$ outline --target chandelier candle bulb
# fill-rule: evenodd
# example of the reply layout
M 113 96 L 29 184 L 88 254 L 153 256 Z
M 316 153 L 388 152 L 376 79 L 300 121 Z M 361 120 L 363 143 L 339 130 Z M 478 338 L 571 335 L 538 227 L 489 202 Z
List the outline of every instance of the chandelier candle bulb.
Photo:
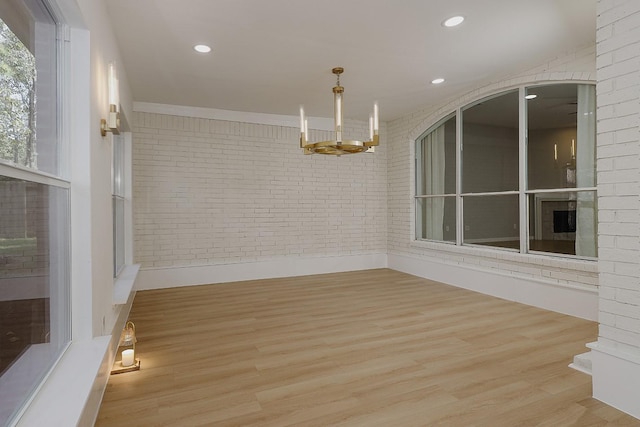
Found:
M 119 108 L 119 102 L 118 98 L 119 94 L 119 82 L 117 76 L 115 64 L 113 62 L 108 64 L 108 100 L 111 110 L 115 105 L 116 112 Z
M 370 115 L 369 120 L 369 136 L 370 140 L 373 140 L 374 133 L 373 116 L 374 115 Z
M 300 131 L 301 133 L 305 133 L 305 123 L 304 110 L 303 106 L 300 106 Z
M 576 140 L 572 139 L 571 146 L 571 157 L 574 158 L 575 156 L 575 141 Z
M 558 143 L 554 144 L 554 160 L 558 160 L 557 148 L 557 144 Z
M 376 101 L 374 104 L 374 109 L 373 128 L 375 133 L 378 133 L 379 128 L 378 109 L 378 104 Z

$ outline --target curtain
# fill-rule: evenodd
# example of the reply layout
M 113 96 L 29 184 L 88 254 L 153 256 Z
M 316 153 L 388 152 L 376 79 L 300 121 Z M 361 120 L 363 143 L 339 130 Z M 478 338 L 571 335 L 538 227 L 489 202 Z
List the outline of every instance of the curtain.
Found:
M 578 85 L 577 123 L 576 164 L 576 184 L 578 188 L 585 187 L 595 187 L 596 183 L 595 176 L 595 169 L 596 146 L 595 142 L 596 130 L 596 116 L 595 87 L 591 85 Z M 594 191 L 577 192 L 576 219 L 576 255 L 593 257 L 597 256 L 597 221 L 596 196 Z
M 445 189 L 445 125 L 443 124 L 428 134 L 422 141 L 423 149 L 423 186 L 424 194 L 429 195 L 444 195 Z M 444 206 L 444 197 L 435 197 L 425 199 L 425 209 L 423 229 L 425 233 L 424 237 L 428 239 L 437 240 L 443 240 Z

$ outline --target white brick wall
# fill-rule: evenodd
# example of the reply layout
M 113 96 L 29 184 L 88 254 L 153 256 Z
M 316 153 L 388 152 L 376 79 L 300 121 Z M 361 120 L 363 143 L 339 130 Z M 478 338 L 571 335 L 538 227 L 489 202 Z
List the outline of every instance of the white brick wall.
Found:
M 600 330 L 599 345 L 635 356 L 640 356 L 640 135 L 640 2 L 636 0 L 600 0 L 598 4 L 597 37 L 598 162 L 600 253 Z
M 307 257 L 385 253 L 387 241 L 386 139 L 381 128 L 381 145 L 375 153 L 339 157 L 315 155 L 306 157 L 299 148 L 299 129 L 287 127 L 225 121 L 140 112 L 133 116 L 133 195 L 135 262 L 142 263 L 142 267 L 173 267 L 253 262 L 288 257 Z M 347 122 L 347 129 L 354 137 L 368 134 L 368 123 Z M 311 130 L 311 139 L 330 138 L 329 132 Z
M 517 75 L 498 80 L 489 85 L 475 90 L 443 106 L 422 111 L 388 123 L 389 144 L 391 149 L 388 155 L 389 196 L 388 251 L 392 254 L 420 257 L 452 266 L 465 266 L 513 276 L 573 287 L 596 289 L 598 282 L 597 263 L 593 262 L 523 254 L 509 252 L 413 241 L 413 212 L 412 182 L 414 178 L 414 167 L 411 155 L 413 141 L 434 123 L 457 108 L 478 99 L 511 87 L 537 82 L 570 80 L 595 81 L 595 46 L 587 46 Z

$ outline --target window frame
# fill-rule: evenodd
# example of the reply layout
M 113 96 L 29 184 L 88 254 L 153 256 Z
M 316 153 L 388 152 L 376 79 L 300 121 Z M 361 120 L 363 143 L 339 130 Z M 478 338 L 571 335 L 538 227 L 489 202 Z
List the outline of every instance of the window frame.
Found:
M 418 194 L 418 181 L 423 173 L 419 156 L 418 144 L 427 135 L 455 115 L 456 121 L 456 235 L 455 247 L 467 246 L 489 251 L 496 250 L 580 260 L 597 261 L 598 257 L 531 250 L 530 245 L 529 219 L 531 214 L 528 199 L 532 194 L 593 192 L 597 205 L 597 183 L 592 187 L 559 188 L 531 190 L 527 189 L 527 140 L 528 136 L 527 123 L 527 112 L 525 95 L 528 89 L 541 86 L 570 84 L 577 85 L 587 85 L 595 87 L 595 82 L 589 81 L 565 80 L 567 81 L 548 81 L 528 83 L 512 87 L 502 88 L 498 91 L 458 106 L 453 111 L 443 115 L 416 138 L 412 141 L 413 147 L 412 154 L 414 165 L 414 178 L 412 183 L 413 201 L 413 214 L 412 242 L 417 243 L 424 242 L 440 245 L 455 245 L 451 241 L 427 239 L 419 237 L 420 224 L 418 224 L 420 209 L 419 204 L 421 199 L 436 197 L 451 196 L 450 194 L 442 195 L 434 195 Z M 518 99 L 518 189 L 514 191 L 505 191 L 474 193 L 462 193 L 462 158 L 463 154 L 462 127 L 463 111 L 484 101 L 492 99 L 517 90 Z M 474 244 L 464 242 L 464 197 L 496 196 L 505 195 L 518 195 L 519 211 L 519 249 L 513 249 Z M 594 163 L 594 177 L 596 167 Z M 597 206 L 595 212 L 597 218 Z M 597 227 L 595 232 L 597 236 Z
M 66 194 L 62 204 L 50 194 L 47 198 L 48 244 L 49 261 L 48 265 L 49 293 L 48 311 L 50 316 L 48 332 L 51 338 L 48 343 L 52 345 L 46 360 L 38 362 L 37 373 L 20 398 L 20 403 L 15 403 L 9 418 L 5 420 L 10 425 L 19 421 L 42 386 L 55 369 L 61 359 L 72 343 L 71 298 L 71 191 L 69 151 L 69 119 L 65 101 L 69 88 L 69 54 L 68 35 L 69 27 L 64 21 L 55 0 L 45 0 L 29 1 L 20 0 L 21 5 L 30 9 L 35 6 L 40 14 L 50 16 L 50 20 L 43 25 L 51 25 L 51 31 L 46 31 L 48 42 L 55 48 L 45 53 L 36 53 L 36 70 L 43 63 L 42 56 L 48 57 L 44 60 L 49 72 L 44 73 L 46 81 L 36 82 L 36 88 L 42 88 L 42 84 L 47 84 L 46 90 L 48 95 L 53 94 L 55 99 L 45 99 L 45 105 L 39 109 L 36 103 L 36 115 L 46 108 L 43 118 L 49 132 L 39 140 L 46 142 L 40 155 L 50 162 L 48 168 L 41 170 L 16 164 L 10 161 L 0 159 L 0 175 L 13 179 L 43 185 L 47 187 L 63 190 Z M 34 369 L 23 366 L 28 360 L 31 346 L 25 351 L 4 374 L 14 369 Z M 11 389 L 16 392 L 15 385 Z

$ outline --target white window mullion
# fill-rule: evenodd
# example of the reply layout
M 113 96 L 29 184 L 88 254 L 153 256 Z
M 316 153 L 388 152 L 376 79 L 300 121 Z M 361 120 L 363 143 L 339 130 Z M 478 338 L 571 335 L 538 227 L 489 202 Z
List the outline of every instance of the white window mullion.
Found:
M 18 166 L 9 165 L 5 164 L 0 161 L 0 175 L 20 180 L 35 182 L 41 184 L 65 188 L 70 188 L 70 182 L 45 173 L 36 171 Z
M 464 231 L 462 197 L 461 195 L 462 191 L 462 157 L 463 153 L 462 142 L 462 111 L 459 107 L 456 111 L 456 191 L 456 219 L 457 223 L 456 228 L 456 245 L 462 245 Z
M 518 104 L 519 112 L 519 223 L 520 253 L 527 253 L 529 249 L 529 239 L 528 235 L 529 231 L 528 223 L 528 205 L 526 192 L 527 182 L 527 142 L 528 130 L 526 104 L 526 89 L 522 86 L 519 90 Z

